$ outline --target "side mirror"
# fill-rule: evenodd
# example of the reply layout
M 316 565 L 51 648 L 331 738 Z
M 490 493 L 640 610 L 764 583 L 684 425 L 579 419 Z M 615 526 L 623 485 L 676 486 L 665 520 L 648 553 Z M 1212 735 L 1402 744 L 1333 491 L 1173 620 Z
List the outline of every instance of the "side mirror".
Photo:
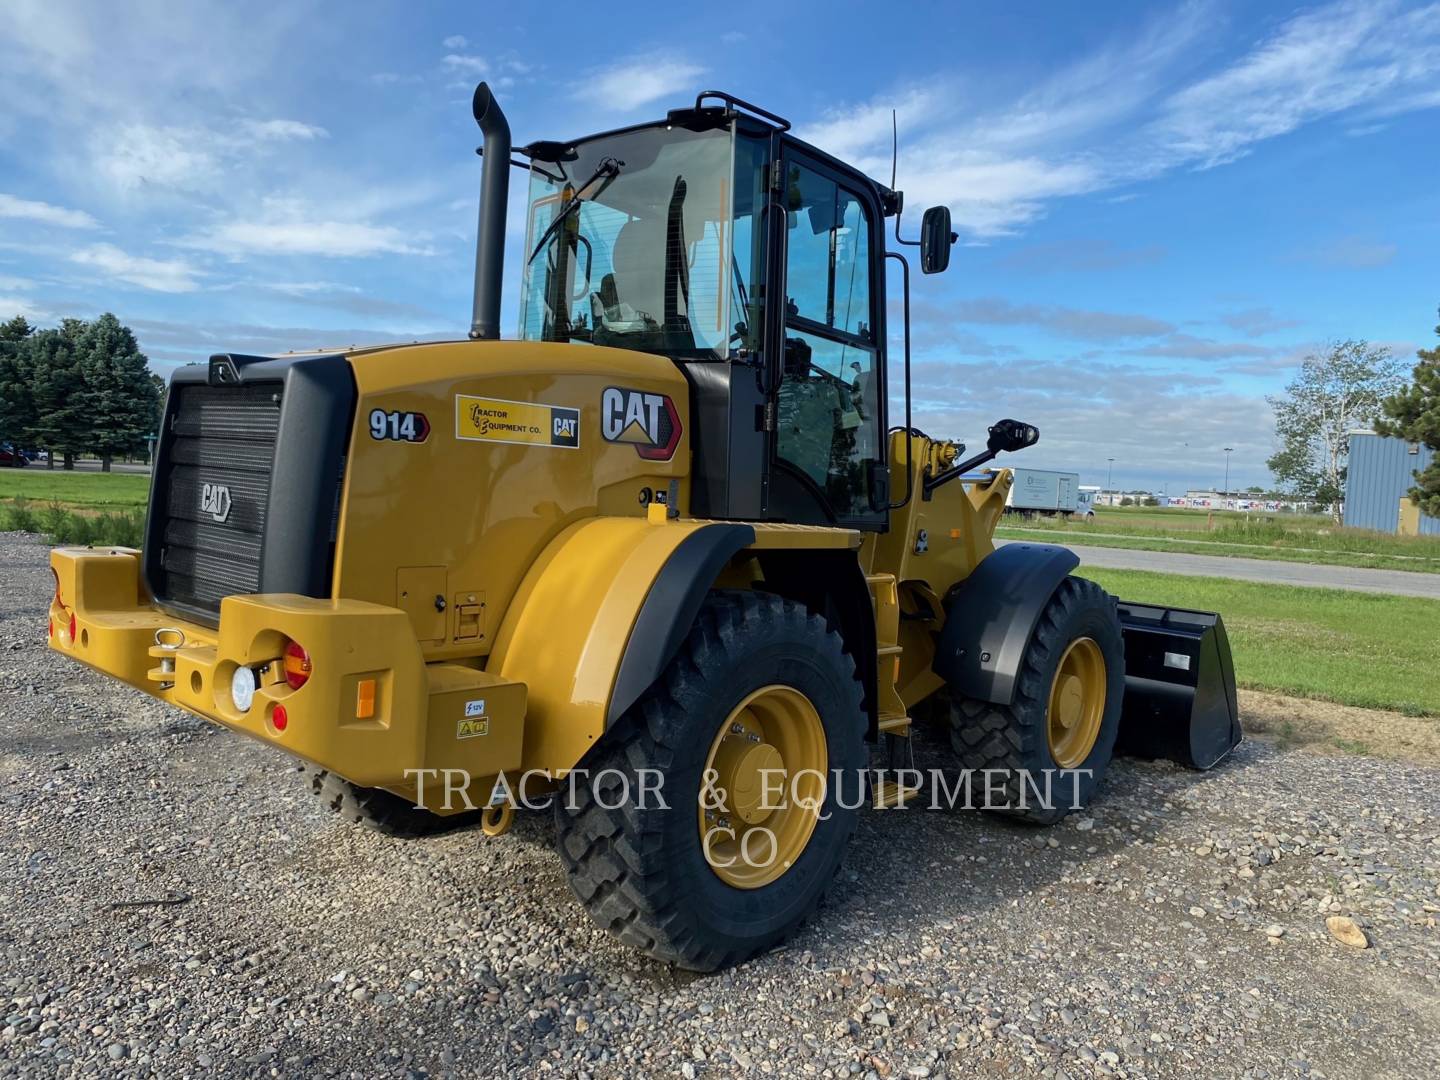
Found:
M 948 206 L 941 205 L 928 208 L 923 215 L 920 238 L 921 254 L 921 269 L 926 275 L 942 272 L 949 267 L 951 245 L 957 238 L 951 228 L 951 215 Z
M 1002 419 L 989 428 L 988 449 L 994 452 L 1014 452 L 1034 445 L 1039 439 L 1038 429 L 1032 425 L 1012 419 Z

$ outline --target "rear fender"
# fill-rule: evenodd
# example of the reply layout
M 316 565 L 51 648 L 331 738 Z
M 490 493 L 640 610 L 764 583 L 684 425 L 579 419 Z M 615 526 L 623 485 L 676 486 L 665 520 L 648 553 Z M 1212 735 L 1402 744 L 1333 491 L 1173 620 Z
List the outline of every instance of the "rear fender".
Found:
M 1008 706 L 1013 700 L 1016 684 L 1026 651 L 1041 614 L 1057 587 L 1080 562 L 1068 548 L 1045 544 L 1015 543 L 1001 546 L 982 560 L 972 573 L 951 590 L 945 601 L 946 619 L 940 633 L 932 669 L 955 691 L 967 697 Z
M 503 620 L 486 670 L 529 688 L 522 767 L 560 773 L 573 768 L 611 723 L 626 711 L 662 672 L 683 641 L 706 594 L 728 559 L 755 540 L 754 528 L 743 524 L 677 521 L 655 524 L 645 518 L 599 517 L 575 523 L 554 539 L 529 571 Z

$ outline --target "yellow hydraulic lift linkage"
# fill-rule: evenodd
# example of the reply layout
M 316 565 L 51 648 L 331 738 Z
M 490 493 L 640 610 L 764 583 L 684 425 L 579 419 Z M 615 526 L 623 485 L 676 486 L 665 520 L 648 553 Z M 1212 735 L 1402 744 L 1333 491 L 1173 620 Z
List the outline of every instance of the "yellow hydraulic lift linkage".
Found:
M 504 114 L 483 82 L 472 105 L 484 139 L 472 330 L 460 340 L 266 357 L 227 352 L 174 372 L 166 401 L 142 549 L 55 549 L 50 647 L 153 696 L 303 759 L 311 788 L 344 817 L 401 836 L 478 824 L 490 835 L 507 830 L 517 804 L 549 797 L 559 857 L 578 900 L 602 927 L 656 957 L 700 971 L 737 963 L 785 938 L 832 886 L 861 804 L 901 806 L 920 783 L 909 736 L 919 722 L 937 725 L 965 768 L 983 776 L 986 807 L 1042 826 L 1089 802 L 1117 750 L 1209 768 L 1240 741 L 1230 652 L 1220 616 L 1119 601 L 1073 572 L 1079 560 L 1061 546 L 992 542 L 1012 477 L 994 458 L 1035 444 L 1037 428 L 1011 419 L 991 424 L 980 452 L 918 430 L 911 416 L 908 245 L 927 275 L 945 270 L 955 238 L 944 206 L 925 211 L 918 241 L 901 239 L 902 195 L 793 135 L 783 117 L 714 90 L 648 124 L 515 148 Z M 499 340 L 508 186 L 517 165 L 528 181 L 517 340 Z M 903 325 L 888 326 L 888 263 L 901 269 Z M 890 340 L 905 342 L 893 380 Z M 905 414 L 891 422 L 891 387 Z

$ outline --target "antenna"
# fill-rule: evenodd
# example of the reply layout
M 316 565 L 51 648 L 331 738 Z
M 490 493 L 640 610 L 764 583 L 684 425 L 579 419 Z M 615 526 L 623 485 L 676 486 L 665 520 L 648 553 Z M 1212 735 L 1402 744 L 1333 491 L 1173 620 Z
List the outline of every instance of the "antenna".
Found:
M 897 180 L 898 160 L 898 131 L 897 110 L 892 107 L 892 175 L 890 189 L 895 190 Z

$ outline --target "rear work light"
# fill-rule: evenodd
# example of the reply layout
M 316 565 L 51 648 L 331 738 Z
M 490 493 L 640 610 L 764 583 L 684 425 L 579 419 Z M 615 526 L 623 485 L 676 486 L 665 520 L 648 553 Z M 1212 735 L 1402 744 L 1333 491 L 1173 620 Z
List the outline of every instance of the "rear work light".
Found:
M 296 642 L 290 640 L 285 647 L 283 659 L 283 668 L 286 681 L 290 689 L 299 689 L 305 685 L 312 673 L 311 659 L 305 649 Z

